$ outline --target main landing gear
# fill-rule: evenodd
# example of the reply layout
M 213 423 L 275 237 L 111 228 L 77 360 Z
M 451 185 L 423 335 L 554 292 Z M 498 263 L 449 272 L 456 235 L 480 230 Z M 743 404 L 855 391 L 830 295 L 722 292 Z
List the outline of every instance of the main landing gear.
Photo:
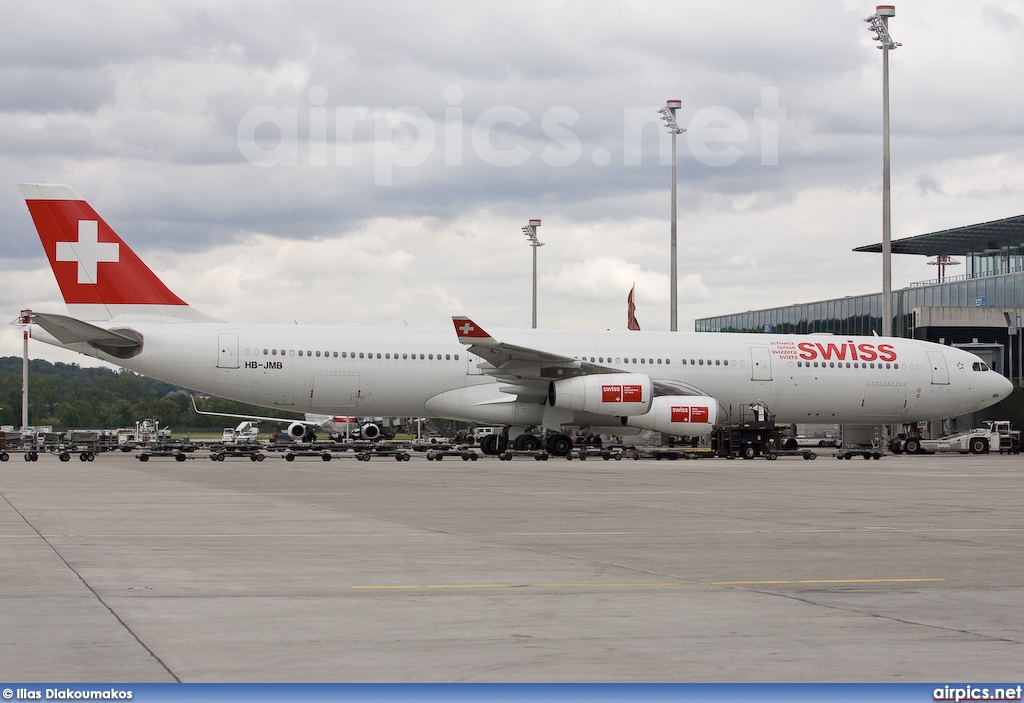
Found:
M 495 456 L 505 453 L 509 448 L 518 451 L 536 451 L 544 449 L 553 456 L 567 456 L 574 446 L 572 440 L 568 435 L 560 433 L 551 434 L 545 440 L 538 436 L 525 433 L 517 435 L 510 443 L 507 433 L 485 436 L 480 442 L 480 448 L 484 455 Z

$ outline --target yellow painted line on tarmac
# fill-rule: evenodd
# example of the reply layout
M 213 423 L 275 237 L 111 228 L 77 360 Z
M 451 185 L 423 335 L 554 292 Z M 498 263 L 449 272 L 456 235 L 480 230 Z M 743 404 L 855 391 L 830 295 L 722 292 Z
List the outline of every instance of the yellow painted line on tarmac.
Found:
M 442 537 L 447 535 L 439 533 L 394 534 L 384 533 L 327 533 L 305 534 L 255 533 L 233 533 L 229 534 L 207 533 L 165 533 L 155 534 L 147 533 L 127 532 L 125 533 L 81 533 L 49 534 L 41 535 L 46 539 L 69 538 L 132 538 L 159 539 L 163 538 L 190 539 L 251 538 L 265 539 L 322 538 L 397 538 L 420 537 Z
M 708 585 L 722 586 L 739 585 L 796 585 L 819 584 L 865 584 L 888 583 L 906 583 L 939 582 L 946 581 L 942 578 L 890 578 L 888 579 L 846 579 L 770 580 L 708 582 Z
M 441 590 L 450 589 L 454 590 L 487 589 L 536 588 L 611 588 L 642 587 L 675 587 L 685 585 L 695 585 L 678 582 L 649 582 L 645 583 L 533 583 L 460 584 L 414 585 L 353 585 L 351 589 L 362 590 Z
M 355 590 L 463 590 L 486 589 L 539 588 L 563 588 L 567 589 L 586 588 L 592 589 L 611 588 L 658 588 L 692 586 L 783 585 L 850 584 L 916 583 L 943 582 L 944 578 L 890 578 L 888 579 L 825 579 L 779 580 L 725 581 L 713 582 L 691 581 L 655 582 L 591 583 L 532 583 L 457 584 L 413 585 L 355 585 L 350 587 Z

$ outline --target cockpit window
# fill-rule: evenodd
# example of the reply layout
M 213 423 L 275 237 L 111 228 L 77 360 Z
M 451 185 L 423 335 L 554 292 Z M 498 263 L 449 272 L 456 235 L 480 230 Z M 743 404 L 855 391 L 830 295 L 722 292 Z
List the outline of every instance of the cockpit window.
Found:
M 974 362 L 972 366 L 974 371 L 990 371 L 989 367 L 983 362 Z

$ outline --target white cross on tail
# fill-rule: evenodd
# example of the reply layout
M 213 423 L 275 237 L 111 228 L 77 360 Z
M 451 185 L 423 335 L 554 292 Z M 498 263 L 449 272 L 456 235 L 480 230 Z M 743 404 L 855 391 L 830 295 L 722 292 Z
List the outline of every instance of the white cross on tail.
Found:
M 98 242 L 98 220 L 78 220 L 78 242 L 56 242 L 56 260 L 61 261 L 78 261 L 78 284 L 96 285 L 97 276 L 97 263 L 102 262 L 119 262 L 119 245 L 115 242 Z

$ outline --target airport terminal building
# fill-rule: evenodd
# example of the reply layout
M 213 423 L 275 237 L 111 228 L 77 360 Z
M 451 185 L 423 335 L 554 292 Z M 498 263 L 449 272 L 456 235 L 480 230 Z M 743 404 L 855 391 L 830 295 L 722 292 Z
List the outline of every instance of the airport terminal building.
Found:
M 892 241 L 891 249 L 894 254 L 913 254 L 937 258 L 939 276 L 892 292 L 893 332 L 895 336 L 923 339 L 969 349 L 983 358 L 991 366 L 1012 379 L 1021 377 L 1021 336 L 1018 332 L 1019 320 L 1024 319 L 1024 219 L 1024 215 Z M 695 323 L 696 332 L 832 333 L 839 335 L 869 335 L 881 332 L 881 293 L 697 319 Z M 952 276 L 944 275 L 945 264 L 952 256 L 962 260 L 964 274 Z M 881 243 L 856 248 L 857 252 L 881 253 Z

